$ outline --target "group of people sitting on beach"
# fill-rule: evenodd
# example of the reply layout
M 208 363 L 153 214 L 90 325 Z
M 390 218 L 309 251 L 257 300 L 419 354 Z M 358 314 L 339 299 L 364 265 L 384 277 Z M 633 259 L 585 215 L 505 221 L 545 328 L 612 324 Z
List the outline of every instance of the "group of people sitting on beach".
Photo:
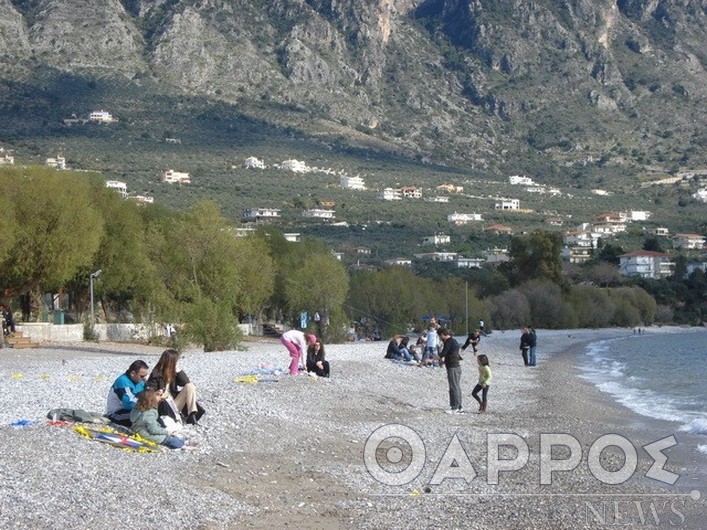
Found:
M 167 349 L 163 353 L 150 374 L 147 363 L 142 360 L 135 360 L 123 374 L 118 377 L 112 385 L 108 395 L 106 417 L 114 423 L 131 429 L 141 437 L 172 449 L 177 449 L 191 445 L 183 437 L 177 435 L 184 423 L 196 425 L 205 411 L 197 401 L 195 386 L 179 366 L 179 353 L 173 349 Z

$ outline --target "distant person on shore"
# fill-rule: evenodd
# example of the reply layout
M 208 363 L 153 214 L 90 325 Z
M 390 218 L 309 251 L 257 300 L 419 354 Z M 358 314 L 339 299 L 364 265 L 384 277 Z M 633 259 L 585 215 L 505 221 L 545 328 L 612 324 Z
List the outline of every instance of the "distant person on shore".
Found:
M 313 373 L 320 377 L 330 377 L 330 364 L 325 358 L 325 351 L 321 340 L 317 340 L 312 344 L 308 346 L 307 353 L 306 368 L 308 373 Z
M 530 336 L 529 331 L 527 327 L 522 327 L 521 329 L 520 348 L 524 363 L 525 366 L 529 366 L 529 356 L 530 340 Z
M 130 415 L 133 430 L 141 437 L 172 449 L 180 449 L 185 445 L 185 441 L 181 438 L 170 434 L 166 428 L 159 423 L 158 403 L 163 399 L 162 391 L 151 388 L 146 388 L 139 396 L 136 404 Z
M 16 333 L 16 325 L 13 317 L 12 312 L 5 304 L 0 304 L 0 317 L 2 320 L 2 326 L 4 335 L 8 335 Z
M 485 325 L 484 321 L 481 319 L 480 318 L 478 325 L 479 330 L 482 335 L 484 333 Z
M 462 347 L 462 353 L 466 352 L 466 349 L 471 345 L 475 354 L 476 354 L 478 350 L 478 346 L 481 340 L 481 332 L 478 330 L 474 330 L 470 332 L 465 342 Z
M 176 421 L 181 422 L 183 416 L 188 424 L 196 424 L 205 411 L 197 405 L 196 394 L 196 388 L 184 371 L 179 368 L 179 353 L 173 349 L 168 349 L 163 352 L 151 373 L 147 382 L 147 387 L 162 391 L 166 400 L 165 405 L 173 403 L 175 409 L 165 406 L 159 412 L 164 412 Z
M 317 337 L 312 334 L 307 335 L 303 332 L 295 329 L 291 329 L 283 334 L 279 339 L 288 351 L 291 361 L 289 367 L 289 375 L 297 375 L 300 361 L 306 353 L 308 345 L 313 344 L 317 341 Z
M 431 360 L 437 360 L 443 362 L 446 368 L 449 390 L 450 409 L 445 413 L 452 414 L 463 413 L 462 402 L 461 377 L 462 372 L 460 362 L 461 361 L 460 348 L 458 342 L 452 337 L 450 332 L 445 328 L 441 328 L 437 331 L 443 344 L 442 351 Z
M 528 366 L 536 366 L 536 358 L 537 338 L 535 330 L 532 326 L 527 326 L 528 331 L 529 335 L 529 343 L 528 341 L 529 349 L 529 362 Z
M 428 327 L 426 335 L 425 346 L 421 362 L 424 364 L 429 364 L 432 358 L 438 355 L 438 348 L 439 338 L 436 323 L 431 321 Z
M 486 413 L 488 392 L 492 376 L 488 358 L 486 355 L 481 354 L 477 358 L 477 364 L 479 375 L 478 383 L 474 388 L 472 392 L 472 396 L 479 404 L 479 413 Z M 477 395 L 481 391 L 482 395 L 481 400 Z
M 106 417 L 110 419 L 113 423 L 127 427 L 131 427 L 130 413 L 134 408 L 137 403 L 138 397 L 145 387 L 145 381 L 148 375 L 148 366 L 143 360 L 136 360 L 128 367 L 127 371 L 117 378 L 111 387 L 108 395 L 106 411 Z

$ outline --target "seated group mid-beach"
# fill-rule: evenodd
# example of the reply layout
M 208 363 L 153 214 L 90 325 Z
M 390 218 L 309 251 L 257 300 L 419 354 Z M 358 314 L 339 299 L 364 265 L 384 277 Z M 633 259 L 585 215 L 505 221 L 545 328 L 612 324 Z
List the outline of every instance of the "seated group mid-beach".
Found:
M 205 411 L 196 400 L 196 387 L 189 379 L 185 372 L 178 367 L 179 353 L 175 350 L 169 349 L 164 351 L 148 378 L 148 366 L 143 360 L 136 360 L 128 368 L 125 373 L 119 376 L 112 385 L 108 395 L 106 415 L 113 423 L 129 428 L 144 438 L 173 449 L 181 448 L 190 443 L 178 435 L 184 423 L 196 425 Z

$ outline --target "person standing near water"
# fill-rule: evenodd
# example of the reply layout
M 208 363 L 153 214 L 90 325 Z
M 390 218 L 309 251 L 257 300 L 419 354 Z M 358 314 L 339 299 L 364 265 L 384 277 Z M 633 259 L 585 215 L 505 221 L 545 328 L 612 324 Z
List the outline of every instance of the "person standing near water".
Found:
M 532 326 L 527 326 L 529 336 L 529 340 L 528 344 L 529 348 L 529 353 L 528 366 L 536 366 L 536 356 L 537 338 L 535 330 Z

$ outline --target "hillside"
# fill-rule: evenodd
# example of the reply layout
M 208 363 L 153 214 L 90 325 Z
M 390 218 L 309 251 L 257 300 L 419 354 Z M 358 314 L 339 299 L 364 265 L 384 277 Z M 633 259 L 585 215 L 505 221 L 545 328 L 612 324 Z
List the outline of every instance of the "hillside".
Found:
M 374 195 L 342 194 L 333 178 L 309 176 L 300 183 L 277 171 L 256 177 L 235 170 L 246 156 L 255 155 L 273 162 L 296 157 L 314 165 L 365 175 L 370 187 L 416 185 L 431 188 L 443 183 L 472 181 L 488 195 L 502 194 L 497 184 L 510 174 L 528 174 L 542 184 L 561 186 L 585 197 L 597 186 L 617 193 L 605 204 L 595 198 L 578 206 L 596 213 L 613 206 L 627 206 L 622 194 L 633 195 L 632 208 L 665 210 L 663 217 L 676 230 L 696 231 L 701 207 L 684 200 L 689 190 L 670 188 L 636 194 L 639 184 L 707 166 L 707 71 L 707 4 L 698 0 L 541 0 L 344 0 L 277 0 L 265 3 L 249 0 L 0 0 L 0 146 L 13 151 L 19 163 L 42 163 L 45 157 L 65 154 L 71 167 L 101 170 L 106 176 L 126 181 L 133 192 L 151 194 L 174 206 L 185 206 L 197 198 L 214 197 L 237 219 L 244 208 L 256 206 L 292 207 L 288 221 L 296 224 L 294 199 L 301 195 L 305 204 L 314 205 L 320 197 L 336 199 L 339 216 L 353 222 L 398 221 L 405 239 L 417 240 L 418 233 L 444 229 L 446 210 L 484 209 L 490 202 L 456 197 L 449 206 L 374 205 Z M 106 108 L 120 121 L 107 127 L 94 124 L 65 126 L 61 119 Z M 541 217 L 573 208 L 571 200 L 549 205 L 533 198 L 534 219 L 506 220 L 521 227 L 543 224 Z M 169 168 L 193 172 L 195 185 L 178 190 L 157 185 L 158 174 Z M 180 138 L 181 144 L 166 144 L 164 138 Z M 687 210 L 674 213 L 679 200 Z M 435 212 L 421 219 L 419 212 Z

